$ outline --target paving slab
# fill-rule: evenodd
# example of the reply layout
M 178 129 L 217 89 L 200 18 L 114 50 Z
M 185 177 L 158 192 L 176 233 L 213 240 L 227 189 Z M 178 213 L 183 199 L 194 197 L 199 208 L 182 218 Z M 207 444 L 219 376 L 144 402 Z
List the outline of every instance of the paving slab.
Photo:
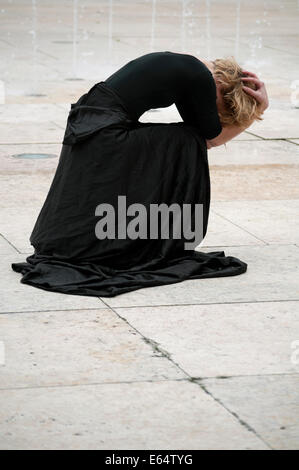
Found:
M 263 200 L 272 200 L 299 199 L 298 181 L 299 175 L 299 165 L 295 164 L 285 165 L 286 164 L 244 165 L 237 165 L 233 164 L 228 166 L 220 165 L 212 165 L 210 169 L 212 201 L 254 201 L 261 200 L 260 204 L 263 204 Z
M 1 339 L 4 343 L 5 351 L 5 363 L 1 368 L 1 380 L 0 389 L 62 385 L 73 385 L 93 383 L 107 383 L 125 381 L 157 380 L 185 378 L 185 374 L 163 355 L 154 351 L 150 344 L 146 343 L 136 331 L 109 309 L 83 310 L 10 314 L 0 314 L 0 321 Z
M 61 128 L 57 126 L 54 122 L 52 123 L 47 122 L 43 123 L 31 122 L 23 122 L 21 125 L 8 123 L 0 123 L 0 144 L 32 143 L 45 143 L 49 142 L 54 143 L 60 143 L 63 138 L 63 132 Z
M 5 207 L 0 207 L 1 223 L 1 232 L 4 237 L 17 248 L 18 251 L 24 253 L 33 253 L 34 249 L 31 245 L 29 239 L 36 220 L 41 209 L 41 204 L 33 206 L 23 203 L 20 193 L 14 202 L 9 195 L 3 199 Z M 30 197 L 29 201 L 35 202 L 43 200 L 47 194 L 45 186 L 44 188 L 41 182 L 37 184 L 37 191 L 36 195 L 30 195 L 29 191 L 24 191 L 24 195 Z M 21 186 L 21 192 L 24 187 L 24 182 Z M 5 199 L 8 200 L 5 204 Z M 13 193 L 9 192 L 11 196 Z
M 13 80 L 12 77 L 6 85 L 6 103 L 11 104 L 59 104 L 67 102 L 72 103 L 76 101 L 82 95 L 93 86 L 96 81 L 100 81 L 100 75 L 93 77 L 89 80 L 68 80 L 70 73 L 67 69 L 63 75 L 59 73 L 55 79 L 49 79 L 49 78 L 38 81 L 38 90 L 39 92 L 32 96 L 32 81 L 16 77 Z
M 237 137 L 223 145 L 210 149 L 208 154 L 210 166 L 245 165 L 246 167 L 250 165 L 256 166 L 271 165 L 299 165 L 299 149 L 290 142 L 283 140 L 264 140 L 258 139 L 253 142 L 251 141 L 243 141 L 237 140 Z
M 299 398 L 297 393 L 299 384 L 299 374 L 294 375 L 261 376 L 253 377 L 235 377 L 224 379 L 209 379 L 201 382 L 208 391 L 228 409 L 244 421 L 252 428 L 270 445 L 272 449 L 281 450 L 297 450 L 299 445 Z
M 299 365 L 293 364 L 291 360 L 293 342 L 299 339 L 299 321 L 298 316 L 299 302 L 262 302 L 226 304 L 150 307 L 116 308 L 116 312 L 131 325 L 144 335 L 154 341 L 169 354 L 173 361 L 177 363 L 181 368 L 193 377 L 210 377 L 240 375 L 251 375 L 287 373 L 294 373 L 299 372 Z
M 247 133 L 247 131 L 245 131 L 243 132 L 230 141 L 230 142 L 245 141 L 258 141 L 262 140 L 261 138 L 253 134 L 251 134 L 249 128 Z
M 264 116 L 264 120 L 259 122 L 254 122 L 250 127 L 250 131 L 260 137 L 267 138 L 298 138 L 299 134 L 298 117 L 299 119 L 299 109 L 293 108 L 290 102 L 288 109 L 270 109 L 270 107 L 265 111 Z
M 0 398 L 6 405 L 0 412 L 1 449 L 103 449 L 107 450 L 120 449 L 157 449 L 240 449 L 265 450 L 269 448 L 258 436 L 239 423 L 239 421 L 207 394 L 195 383 L 175 381 L 115 384 L 14 390 L 0 391 Z
M 241 227 L 239 227 L 215 213 L 212 209 L 209 216 L 209 222 L 208 231 L 205 238 L 200 245 L 200 247 L 228 246 L 245 245 L 264 245 L 265 243 L 258 238 L 252 235 Z
M 6 123 L 11 125 L 18 124 L 22 127 L 24 123 L 38 123 L 47 123 L 56 120 L 62 120 L 67 117 L 67 113 L 60 107 L 54 103 L 50 104 L 37 104 L 33 103 L 29 104 L 19 104 L 10 104 L 0 105 L 0 119 L 1 123 Z
M 0 255 L 7 254 L 14 254 L 18 253 L 18 252 L 15 247 L 13 247 L 1 234 L 0 237 Z
M 276 200 L 240 201 L 215 201 L 212 207 L 217 214 L 234 223 L 266 243 L 273 244 L 281 243 L 286 244 L 294 244 L 299 242 L 298 220 L 299 206 L 299 199 L 289 200 Z
M 15 175 L 19 174 L 22 175 L 28 175 L 33 178 L 38 173 L 54 173 L 57 164 L 61 149 L 61 144 L 38 144 L 40 143 L 32 144 L 26 143 L 28 144 L 8 144 L 0 145 L 0 160 L 1 158 L 0 173 L 1 176 Z M 58 158 L 23 158 L 15 157 L 16 155 L 27 154 L 31 154 L 45 154 L 56 155 Z M 12 182 L 15 180 L 11 178 Z
M 20 248 L 25 247 L 28 252 L 28 232 L 30 234 L 33 228 L 34 218 L 39 212 L 45 200 L 54 176 L 54 172 L 43 172 L 37 169 L 35 174 L 31 175 L 25 174 L 14 174 L 0 175 L 0 183 L 3 193 L 0 203 L 0 212 L 4 218 L 6 213 L 9 213 L 9 223 L 5 223 L 5 218 L 1 228 L 3 231 L 21 242 Z M 22 216 L 19 212 L 28 213 L 28 217 L 25 218 L 23 227 L 18 225 Z M 14 235 L 11 232 L 18 229 L 19 233 Z

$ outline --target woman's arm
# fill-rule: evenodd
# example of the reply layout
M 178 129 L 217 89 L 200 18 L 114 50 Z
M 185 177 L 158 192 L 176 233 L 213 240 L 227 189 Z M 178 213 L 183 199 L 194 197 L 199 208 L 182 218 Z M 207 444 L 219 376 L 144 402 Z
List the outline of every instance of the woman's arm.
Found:
M 249 126 L 245 127 L 235 126 L 237 125 L 230 125 L 232 126 L 227 126 L 223 127 L 221 132 L 218 136 L 213 139 L 208 140 L 207 138 L 206 140 L 207 148 L 209 149 L 224 144 L 238 135 L 244 131 Z

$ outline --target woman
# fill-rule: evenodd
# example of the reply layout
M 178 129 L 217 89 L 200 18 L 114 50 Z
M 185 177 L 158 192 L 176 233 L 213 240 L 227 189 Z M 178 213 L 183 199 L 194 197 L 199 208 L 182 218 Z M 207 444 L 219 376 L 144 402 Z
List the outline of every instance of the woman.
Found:
M 193 250 L 206 234 L 210 202 L 210 185 L 207 149 L 227 142 L 245 129 L 262 114 L 268 103 L 264 85 L 253 73 L 242 71 L 233 58 L 202 61 L 191 55 L 165 51 L 146 54 L 131 61 L 104 81 L 96 84 L 71 107 L 58 166 L 48 194 L 34 227 L 30 239 L 35 251 L 25 262 L 11 264 L 14 270 L 23 274 L 21 282 L 43 289 L 72 294 L 109 297 L 144 287 L 174 283 L 189 279 L 237 275 L 246 272 L 247 264 L 221 251 L 206 253 Z M 170 106 L 174 102 L 183 120 L 175 123 L 140 123 L 139 118 L 146 110 Z

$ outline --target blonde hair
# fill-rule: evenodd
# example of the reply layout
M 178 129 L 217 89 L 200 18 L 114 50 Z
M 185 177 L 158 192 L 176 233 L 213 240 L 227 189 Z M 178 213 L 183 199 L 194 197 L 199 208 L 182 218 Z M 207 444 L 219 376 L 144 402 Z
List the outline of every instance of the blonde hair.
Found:
M 255 90 L 255 85 L 249 81 L 244 82 L 240 79 L 243 76 L 242 69 L 233 56 L 221 59 L 216 59 L 212 62 L 214 66 L 213 76 L 220 86 L 224 104 L 224 112 L 218 112 L 221 123 L 223 126 L 232 125 L 248 126 L 252 124 L 254 120 L 263 120 L 261 117 L 262 113 L 259 109 L 259 104 L 256 99 L 245 92 L 242 88 L 243 84 Z

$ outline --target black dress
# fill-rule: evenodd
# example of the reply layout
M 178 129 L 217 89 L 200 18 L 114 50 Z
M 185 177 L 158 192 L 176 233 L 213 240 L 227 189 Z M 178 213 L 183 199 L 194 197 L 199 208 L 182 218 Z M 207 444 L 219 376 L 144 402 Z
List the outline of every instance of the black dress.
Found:
M 201 229 L 203 238 L 207 230 L 210 202 L 210 183 L 206 141 L 218 135 L 221 129 L 216 103 L 216 87 L 211 71 L 200 61 L 191 55 L 166 52 L 149 53 L 131 61 L 106 80 L 96 84 L 71 107 L 58 165 L 51 186 L 30 237 L 34 252 L 24 263 L 12 263 L 12 269 L 23 274 L 21 282 L 47 290 L 71 294 L 108 297 L 146 287 L 174 283 L 189 279 L 238 275 L 246 271 L 247 264 L 221 251 L 205 253 L 186 248 L 191 238 L 182 229 L 180 237 L 174 236 L 175 216 L 168 214 L 169 237 L 161 236 L 163 217 L 159 218 L 158 236 L 151 236 L 151 209 L 158 206 L 182 208 L 189 204 L 190 230 L 196 232 L 196 205 L 202 205 Z M 184 121 L 172 123 L 141 123 L 138 119 L 148 109 L 168 106 L 174 103 Z M 122 211 L 118 208 L 126 201 Z M 132 223 L 135 230 L 128 231 Z M 99 236 L 98 223 L 102 227 Z M 111 237 L 113 222 L 115 230 Z M 107 237 L 102 236 L 106 229 Z

